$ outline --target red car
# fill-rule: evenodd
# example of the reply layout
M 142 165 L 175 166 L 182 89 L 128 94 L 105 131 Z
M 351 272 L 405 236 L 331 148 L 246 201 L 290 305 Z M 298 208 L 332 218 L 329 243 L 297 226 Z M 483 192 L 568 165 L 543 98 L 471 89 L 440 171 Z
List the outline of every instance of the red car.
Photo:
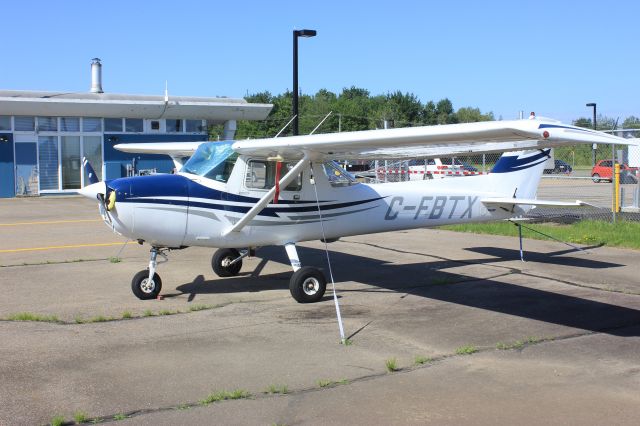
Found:
M 611 182 L 612 178 L 612 160 L 599 160 L 592 169 L 591 174 L 592 180 L 596 183 L 605 180 Z M 635 176 L 638 171 L 638 167 L 630 167 L 624 164 L 620 164 L 620 174 L 622 183 L 636 183 L 634 182 L 626 182 L 630 180 L 636 181 Z

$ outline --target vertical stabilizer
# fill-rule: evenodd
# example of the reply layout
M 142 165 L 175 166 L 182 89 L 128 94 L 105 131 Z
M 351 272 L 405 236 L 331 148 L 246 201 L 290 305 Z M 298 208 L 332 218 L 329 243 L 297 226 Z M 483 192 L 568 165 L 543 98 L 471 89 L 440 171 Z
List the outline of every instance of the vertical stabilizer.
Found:
M 540 180 L 544 169 L 545 163 L 550 155 L 550 149 L 543 150 L 510 152 L 503 154 L 491 171 L 489 176 L 491 181 L 492 189 L 509 197 L 526 198 L 535 198 Z

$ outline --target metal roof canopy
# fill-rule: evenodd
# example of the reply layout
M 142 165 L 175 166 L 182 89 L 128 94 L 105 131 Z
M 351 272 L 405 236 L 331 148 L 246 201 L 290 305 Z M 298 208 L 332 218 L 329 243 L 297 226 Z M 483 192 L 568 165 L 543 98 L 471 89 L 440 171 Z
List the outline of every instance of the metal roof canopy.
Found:
M 265 120 L 272 108 L 272 104 L 263 104 L 249 103 L 243 99 L 218 97 L 214 98 L 169 96 L 167 103 L 164 96 L 99 93 L 75 93 L 28 91 L 14 91 L 0 90 L 0 115 L 63 116 L 121 118 L 170 119 L 203 119 L 215 123 L 222 123 L 228 120 Z

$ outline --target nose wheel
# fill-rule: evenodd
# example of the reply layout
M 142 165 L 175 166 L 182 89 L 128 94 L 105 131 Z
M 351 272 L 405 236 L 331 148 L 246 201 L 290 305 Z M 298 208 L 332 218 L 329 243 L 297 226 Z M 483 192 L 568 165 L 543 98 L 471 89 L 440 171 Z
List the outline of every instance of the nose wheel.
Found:
M 162 282 L 159 275 L 156 273 L 153 274 L 153 278 L 149 280 L 149 270 L 146 269 L 139 272 L 133 277 L 131 287 L 132 285 L 132 290 L 135 296 L 142 300 L 156 299 L 161 290 L 162 286 Z
M 157 256 L 159 255 L 167 261 L 166 249 L 155 247 L 150 250 L 150 259 L 148 268 L 135 274 L 132 280 L 132 290 L 135 296 L 142 300 L 156 299 L 160 292 L 162 287 L 162 282 L 159 275 L 155 272 L 157 267 Z

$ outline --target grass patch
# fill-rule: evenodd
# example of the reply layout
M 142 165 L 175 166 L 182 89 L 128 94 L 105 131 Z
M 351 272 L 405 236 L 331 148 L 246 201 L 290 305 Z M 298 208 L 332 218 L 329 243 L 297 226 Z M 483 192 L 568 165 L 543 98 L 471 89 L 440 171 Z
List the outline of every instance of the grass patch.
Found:
M 114 421 L 115 420 L 118 421 L 126 419 L 127 417 L 129 417 L 122 413 L 119 413 L 113 416 Z
M 144 311 L 143 314 L 144 317 L 148 317 L 155 316 L 155 314 L 149 309 L 148 309 Z
M 205 310 L 212 309 L 215 307 L 214 305 L 198 304 L 194 305 L 189 306 L 189 311 L 193 312 Z
M 397 364 L 397 359 L 395 358 L 390 358 L 385 361 L 385 365 L 387 372 L 392 373 L 399 370 L 399 368 Z
M 61 426 L 65 424 L 65 420 L 64 416 L 60 415 L 53 416 L 50 422 L 51 426 Z
M 113 257 L 109 257 L 109 259 L 108 259 L 110 263 L 118 263 L 122 262 L 122 259 L 119 257 L 115 257 L 111 256 Z
M 122 319 L 130 319 L 134 317 L 130 311 L 124 311 L 122 314 Z
M 474 353 L 478 352 L 478 350 L 475 346 L 471 345 L 466 345 L 456 349 L 456 354 L 459 355 L 470 355 Z
M 201 405 L 209 405 L 209 404 L 225 400 L 229 400 L 246 399 L 252 395 L 247 391 L 238 389 L 230 392 L 226 391 L 221 391 L 209 394 L 207 397 L 199 401 Z
M 188 404 L 181 404 L 175 407 L 176 410 L 187 410 L 191 408 L 192 408 L 192 406 Z
M 85 322 L 89 323 L 93 323 L 106 322 L 111 320 L 111 319 L 102 315 L 97 315 L 86 320 Z
M 57 316 L 53 315 L 43 315 L 27 312 L 20 312 L 13 314 L 9 315 L 6 319 L 12 321 L 23 321 L 42 322 L 46 322 L 57 323 L 61 322 Z
M 584 220 L 571 224 L 559 224 L 541 223 L 525 225 L 563 241 L 579 244 L 593 245 L 602 244 L 612 247 L 620 247 L 636 249 L 640 249 L 640 222 L 618 220 L 615 225 L 609 222 L 594 220 Z M 518 227 L 507 221 L 485 223 L 452 225 L 443 226 L 439 229 L 480 234 L 502 235 L 518 237 Z M 544 240 L 549 240 L 546 237 L 523 227 L 523 237 Z
M 74 413 L 74 421 L 77 423 L 84 423 L 88 421 L 90 419 L 87 413 L 80 410 L 79 410 Z
M 327 387 L 333 385 L 335 382 L 329 379 L 320 379 L 317 381 L 317 385 L 321 388 Z
M 270 394 L 287 394 L 288 392 L 288 386 L 286 385 L 280 385 L 270 384 L 265 391 L 265 393 Z
M 339 380 L 323 379 L 318 380 L 317 383 L 318 387 L 323 388 L 329 387 L 337 385 L 345 385 L 349 383 L 349 380 L 345 378 Z
M 353 341 L 347 338 L 345 338 L 341 343 L 345 346 L 349 346 L 353 345 Z
M 169 310 L 165 309 L 163 309 L 158 312 L 158 315 L 164 316 L 167 315 L 171 315 L 176 313 L 178 312 L 173 312 Z
M 431 358 L 418 355 L 414 359 L 414 364 L 417 365 L 421 365 L 433 362 L 433 359 Z
M 496 348 L 500 350 L 520 349 L 529 344 L 533 344 L 548 340 L 550 339 L 538 337 L 529 337 L 523 340 L 517 340 L 511 343 L 506 343 L 500 342 L 496 344 Z

